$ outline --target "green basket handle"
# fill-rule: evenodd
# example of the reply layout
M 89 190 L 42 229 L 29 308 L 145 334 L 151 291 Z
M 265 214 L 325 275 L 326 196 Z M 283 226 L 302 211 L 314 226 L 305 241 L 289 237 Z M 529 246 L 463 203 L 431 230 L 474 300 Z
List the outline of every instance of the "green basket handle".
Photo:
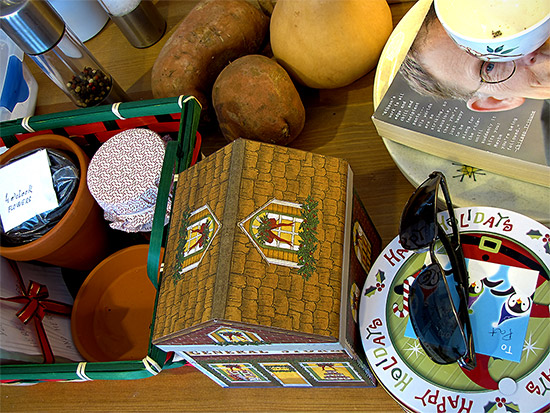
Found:
M 174 193 L 177 185 L 177 176 L 190 166 L 195 145 L 198 125 L 201 111 L 201 107 L 197 99 L 191 96 L 180 96 L 181 110 L 180 126 L 177 141 L 171 141 L 167 144 L 162 168 L 154 214 L 147 261 L 147 274 L 154 287 L 158 290 L 158 277 L 161 260 L 161 252 L 166 240 L 169 228 L 170 222 L 165 225 L 165 219 L 170 193 Z

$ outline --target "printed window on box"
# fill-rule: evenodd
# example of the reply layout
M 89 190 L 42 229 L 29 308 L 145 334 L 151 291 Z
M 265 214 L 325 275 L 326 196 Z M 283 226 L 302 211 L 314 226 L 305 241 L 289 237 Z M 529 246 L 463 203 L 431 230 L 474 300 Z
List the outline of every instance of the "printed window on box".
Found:
M 360 375 L 355 370 L 350 363 L 346 362 L 303 362 L 299 364 L 318 382 L 360 382 L 364 381 Z
M 304 221 L 301 217 L 269 211 L 262 211 L 254 217 L 251 223 L 251 232 L 258 243 L 263 246 L 278 249 L 297 251 L 299 249 L 301 238 L 299 234 L 300 225 Z
M 213 363 L 208 366 L 222 376 L 228 381 L 233 383 L 246 382 L 270 382 L 256 367 L 249 363 Z
M 210 216 L 208 216 L 195 223 L 190 227 L 188 229 L 188 241 L 185 247 L 185 256 L 188 257 L 198 252 L 201 252 L 203 248 L 207 246 L 214 231 L 214 222 Z
M 185 237 L 185 243 L 182 247 L 182 256 L 180 274 L 182 274 L 189 270 L 198 266 L 208 248 L 219 230 L 221 225 L 216 217 L 207 205 L 206 205 L 189 214 L 184 223 Z
M 268 362 L 264 363 L 260 363 L 260 366 L 270 373 L 280 384 L 284 386 L 295 387 L 310 387 L 311 385 L 304 377 L 291 363 L 285 362 Z
M 315 249 L 314 244 L 318 242 L 314 234 L 309 234 L 311 229 L 305 226 L 307 216 L 305 216 L 303 204 L 299 204 L 290 202 L 273 199 L 239 223 L 240 227 L 250 239 L 266 261 L 270 263 L 296 268 L 300 268 L 303 255 L 307 254 L 308 248 Z M 315 216 L 317 211 L 311 212 Z

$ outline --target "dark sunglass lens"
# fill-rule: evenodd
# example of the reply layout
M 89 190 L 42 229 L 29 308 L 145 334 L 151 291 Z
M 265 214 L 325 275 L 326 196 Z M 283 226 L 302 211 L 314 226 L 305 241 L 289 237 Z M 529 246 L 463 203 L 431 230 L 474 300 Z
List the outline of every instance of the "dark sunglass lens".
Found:
M 401 218 L 399 234 L 401 245 L 408 250 L 414 250 L 423 249 L 429 246 L 431 242 L 435 239 L 436 233 L 436 189 L 440 179 L 430 179 L 422 184 L 411 197 L 405 207 Z
M 417 277 L 411 286 L 409 303 L 411 322 L 415 332 L 428 356 L 435 362 L 441 364 L 447 364 L 455 362 L 467 353 L 465 339 L 453 308 L 450 295 L 444 282 L 441 267 L 436 264 L 429 264 Z

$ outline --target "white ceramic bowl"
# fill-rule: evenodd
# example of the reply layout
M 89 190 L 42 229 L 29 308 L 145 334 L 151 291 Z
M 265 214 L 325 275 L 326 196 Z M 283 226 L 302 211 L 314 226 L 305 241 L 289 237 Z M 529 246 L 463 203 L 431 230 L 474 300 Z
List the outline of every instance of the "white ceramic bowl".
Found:
M 433 0 L 437 16 L 445 29 L 458 46 L 472 55 L 487 61 L 506 61 L 518 59 L 538 49 L 550 36 L 550 0 Z

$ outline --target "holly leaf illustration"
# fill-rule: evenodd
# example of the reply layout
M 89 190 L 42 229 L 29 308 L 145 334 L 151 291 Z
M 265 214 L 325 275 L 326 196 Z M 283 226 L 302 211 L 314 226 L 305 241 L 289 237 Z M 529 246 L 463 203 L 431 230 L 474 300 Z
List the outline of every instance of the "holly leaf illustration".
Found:
M 487 46 L 487 50 L 489 53 L 493 53 L 494 51 L 491 47 Z
M 495 49 L 495 53 L 498 53 L 502 51 L 504 47 L 504 45 L 502 45 L 500 46 Z
M 544 248 L 546 253 L 549 254 L 550 254 L 550 243 L 548 242 L 544 244 Z
M 380 269 L 376 275 L 376 280 L 380 283 L 382 283 L 385 279 L 385 273 L 382 271 Z
M 519 405 L 509 402 L 510 403 L 505 403 L 504 407 L 505 405 L 506 412 L 515 413 L 516 413 L 520 412 Z
M 542 237 L 542 233 L 538 230 L 530 230 L 526 235 L 533 239 L 538 239 Z
M 487 403 L 484 407 L 484 413 L 491 413 L 496 411 L 497 409 L 498 408 L 496 403 L 491 401 L 492 402 Z
M 365 290 L 365 294 L 364 295 L 369 297 L 373 295 L 377 290 L 377 288 L 373 286 L 370 287 L 369 287 Z

